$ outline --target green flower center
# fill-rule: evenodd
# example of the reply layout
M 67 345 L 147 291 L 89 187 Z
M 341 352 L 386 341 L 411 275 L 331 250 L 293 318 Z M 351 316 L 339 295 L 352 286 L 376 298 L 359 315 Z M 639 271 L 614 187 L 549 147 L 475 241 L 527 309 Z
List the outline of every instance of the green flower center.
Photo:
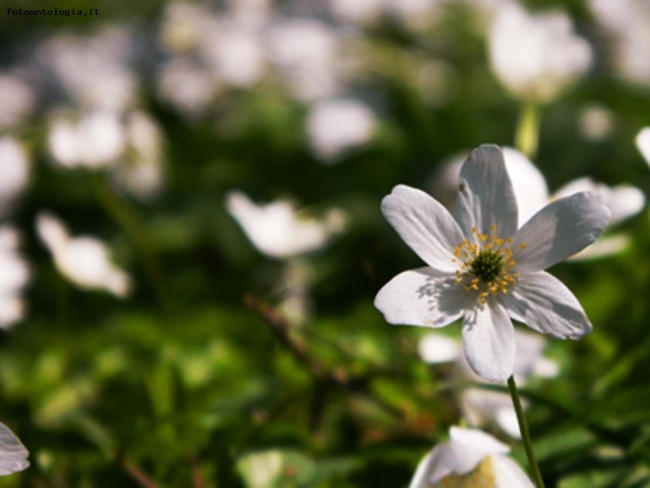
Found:
M 488 250 L 481 250 L 471 263 L 470 268 L 475 277 L 479 279 L 480 282 L 485 283 L 493 282 L 501 273 L 504 267 L 504 257 L 502 253 Z
M 489 295 L 507 294 L 510 286 L 514 285 L 519 275 L 511 270 L 517 263 L 512 259 L 513 253 L 510 246 L 513 242 L 513 238 L 504 239 L 498 236 L 496 224 L 491 227 L 491 234 L 480 233 L 473 227 L 472 232 L 476 239 L 474 244 L 466 240 L 455 247 L 453 262 L 459 264 L 459 269 L 456 270 L 456 282 L 463 284 L 465 291 L 477 291 L 479 302 L 483 305 Z M 526 247 L 526 243 L 519 244 L 520 250 Z

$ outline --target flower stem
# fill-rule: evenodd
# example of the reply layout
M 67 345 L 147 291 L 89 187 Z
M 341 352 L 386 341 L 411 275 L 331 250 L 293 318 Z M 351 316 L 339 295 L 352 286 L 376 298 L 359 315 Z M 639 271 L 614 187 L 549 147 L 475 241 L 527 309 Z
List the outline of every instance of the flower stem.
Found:
M 522 104 L 516 130 L 515 141 L 516 148 L 526 155 L 530 159 L 534 158 L 537 151 L 540 125 L 540 119 L 538 106 L 531 102 L 526 102 Z
M 134 244 L 141 257 L 146 272 L 163 311 L 168 313 L 170 306 L 169 297 L 158 262 L 138 219 L 126 202 L 108 188 L 100 175 L 90 174 L 92 187 L 99 202 L 105 210 L 125 231 Z
M 523 442 L 531 473 L 532 473 L 535 484 L 537 488 L 544 488 L 544 485 L 540 471 L 535 458 L 527 422 L 524 414 L 520 399 L 515 382 L 514 376 L 510 376 L 507 382 L 515 410 Z

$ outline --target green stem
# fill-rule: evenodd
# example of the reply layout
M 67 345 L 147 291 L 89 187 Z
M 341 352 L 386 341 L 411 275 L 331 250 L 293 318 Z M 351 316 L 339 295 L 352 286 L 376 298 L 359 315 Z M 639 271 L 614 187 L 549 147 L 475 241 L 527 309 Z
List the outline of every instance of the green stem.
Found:
M 538 145 L 540 125 L 540 117 L 537 105 L 531 102 L 524 102 L 521 108 L 516 130 L 515 141 L 516 148 L 526 155 L 528 158 L 533 159 L 537 151 Z
M 146 272 L 156 294 L 158 300 L 163 311 L 168 311 L 169 305 L 168 295 L 165 287 L 162 273 L 142 227 L 135 214 L 125 201 L 107 187 L 101 175 L 91 174 L 91 183 L 97 199 L 107 212 L 125 231 L 135 246 L 141 258 Z
M 527 423 L 513 375 L 508 380 L 508 385 L 515 410 L 525 450 L 529 465 L 535 484 L 537 488 L 544 488 L 544 485 L 541 474 L 534 455 L 532 443 Z

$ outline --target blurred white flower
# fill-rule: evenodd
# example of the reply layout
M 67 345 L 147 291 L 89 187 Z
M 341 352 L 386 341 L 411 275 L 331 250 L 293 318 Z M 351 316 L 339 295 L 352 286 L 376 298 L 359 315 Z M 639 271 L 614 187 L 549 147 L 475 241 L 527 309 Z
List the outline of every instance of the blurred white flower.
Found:
M 524 154 L 515 149 L 504 147 L 503 151 L 506 168 L 510 177 L 519 209 L 519 227 L 533 215 L 551 201 L 583 191 L 590 191 L 598 193 L 612 213 L 608 229 L 640 212 L 645 205 L 645 194 L 639 189 L 630 185 L 623 184 L 610 187 L 586 177 L 573 180 L 560 188 L 554 194 L 549 194 L 547 183 L 540 171 Z M 457 192 L 459 174 L 466 152 L 447 159 L 431 180 L 432 193 L 438 196 L 448 207 L 453 203 L 450 196 Z M 568 261 L 602 257 L 618 253 L 627 247 L 629 239 L 625 234 L 606 232 L 599 240 L 571 257 Z M 650 130 L 647 135 L 650 139 Z
M 29 453 L 25 447 L 13 432 L 5 425 L 0 422 L 0 476 L 12 474 L 27 469 L 29 465 L 28 457 Z
M 39 57 L 42 64 L 50 69 L 68 95 L 78 102 L 83 108 L 116 111 L 122 111 L 133 104 L 137 95 L 138 88 L 136 76 L 130 66 L 134 44 L 130 33 L 123 28 L 111 27 L 91 36 L 83 36 L 66 33 L 48 39 L 39 47 Z
M 211 104 L 220 89 L 219 83 L 214 79 L 207 68 L 188 61 L 179 57 L 163 65 L 158 77 L 158 92 L 162 98 L 173 105 L 184 114 L 190 117 L 200 116 Z
M 185 53 L 196 49 L 203 34 L 211 25 L 213 18 L 211 11 L 204 5 L 200 5 L 186 2 L 171 2 L 166 5 L 160 30 L 160 42 L 165 49 L 175 54 Z
M 553 100 L 565 89 L 580 78 L 590 67 L 592 60 L 592 50 L 587 41 L 573 33 L 571 20 L 567 15 L 561 12 L 531 15 L 518 5 L 513 3 L 502 8 L 495 16 L 489 34 L 489 50 L 492 70 L 503 85 L 517 98 L 543 103 Z
M 86 236 L 71 237 L 68 230 L 60 220 L 50 212 L 45 211 L 38 214 L 36 221 L 36 230 L 41 240 L 52 254 L 57 269 L 74 284 L 83 289 L 105 290 L 120 298 L 125 298 L 130 294 L 132 287 L 132 281 L 129 275 L 110 261 L 108 247 L 96 237 Z
M 340 210 L 330 210 L 323 220 L 303 218 L 298 214 L 293 204 L 285 200 L 279 200 L 265 205 L 259 206 L 252 202 L 246 195 L 239 191 L 230 191 L 226 198 L 226 205 L 229 212 L 239 224 L 255 247 L 264 254 L 272 258 L 284 259 L 318 249 L 324 246 L 332 235 L 341 231 L 345 224 L 345 218 Z
M 25 190 L 30 178 L 30 162 L 25 148 L 14 138 L 10 136 L 0 137 L 0 174 L 3 176 L 0 179 L 0 214 L 6 213 L 11 207 L 15 199 Z
M 0 268 L 2 272 L 0 276 L 0 328 L 8 328 L 22 320 L 25 314 L 25 303 L 21 293 L 30 280 L 30 274 L 29 267 L 19 253 L 20 236 L 18 231 L 8 225 L 0 226 Z
M 611 62 L 620 76 L 624 79 L 645 86 L 650 86 L 650 59 L 647 54 L 647 49 L 650 44 L 650 4 L 645 0 L 620 0 L 613 2 L 606 0 L 590 0 L 589 4 L 599 23 L 605 28 Z
M 376 117 L 368 106 L 357 100 L 351 99 L 330 99 L 315 103 L 312 107 L 307 120 L 307 129 L 310 146 L 315 155 L 325 162 L 334 162 L 350 150 L 363 145 L 371 140 L 376 124 Z
M 469 487 L 489 486 L 495 488 L 534 488 L 533 484 L 519 466 L 505 455 L 510 451 L 509 447 L 490 435 L 479 430 L 456 427 L 451 427 L 449 432 L 450 440 L 433 448 L 420 463 L 410 484 L 409 488 Z
M 32 111 L 36 102 L 34 93 L 29 84 L 18 75 L 7 73 L 0 73 L 0 105 L 3 109 L 0 112 L 0 128 L 4 129 L 21 123 Z
M 224 19 L 219 22 L 218 28 L 205 33 L 199 43 L 199 52 L 217 79 L 229 85 L 240 87 L 247 87 L 258 81 L 264 73 L 266 62 L 263 41 L 259 30 L 228 19 Z
M 148 199 L 158 194 L 164 184 L 164 173 L 162 147 L 163 137 L 159 127 L 151 117 L 142 111 L 136 111 L 128 115 L 125 126 L 128 149 L 128 156 L 123 156 L 115 166 L 111 168 L 111 176 L 116 184 L 130 193 L 142 199 Z
M 593 141 L 599 141 L 607 138 L 612 132 L 615 124 L 614 115 L 612 111 L 600 105 L 594 104 L 586 106 L 581 112 L 580 117 L 580 123 L 581 131 L 586 139 Z
M 298 99 L 304 101 L 310 101 L 335 95 L 341 89 L 337 71 L 337 58 L 339 49 L 338 36 L 336 32 L 326 24 L 320 21 L 305 19 L 283 19 L 270 26 L 267 40 L 268 54 L 270 62 L 277 67 L 287 84 L 290 92 Z
M 520 438 L 519 426 L 510 396 L 505 393 L 481 389 L 464 389 L 460 394 L 460 406 L 465 420 L 472 426 L 498 425 L 505 433 L 514 438 Z M 547 343 L 543 336 L 515 329 L 516 354 L 513 373 L 518 384 L 523 385 L 533 376 L 549 378 L 557 376 L 560 367 L 556 363 L 542 355 Z M 460 340 L 449 337 L 439 333 L 429 333 L 420 340 L 418 349 L 421 359 L 430 364 L 453 363 L 453 376 L 458 380 L 469 380 L 477 382 L 484 382 L 471 369 L 462 351 Z
M 365 25 L 376 22 L 383 13 L 383 0 L 358 0 L 354 1 L 346 0 L 329 0 L 330 10 L 332 14 L 338 21 L 355 24 Z
M 635 142 L 638 149 L 648 165 L 650 165 L 650 127 L 645 127 L 636 135 Z
M 112 111 L 95 111 L 83 114 L 75 121 L 67 117 L 58 115 L 51 120 L 48 138 L 48 144 L 51 153 L 56 162 L 65 167 L 80 167 L 97 168 L 104 167 L 114 162 L 124 149 L 125 145 L 125 135 L 118 114 Z

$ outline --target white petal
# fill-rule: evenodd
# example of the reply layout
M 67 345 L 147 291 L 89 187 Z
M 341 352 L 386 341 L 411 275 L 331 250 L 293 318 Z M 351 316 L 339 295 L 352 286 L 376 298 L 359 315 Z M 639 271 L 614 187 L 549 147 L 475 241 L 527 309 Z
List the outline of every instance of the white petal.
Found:
M 441 204 L 424 192 L 404 185 L 398 185 L 393 189 L 392 193 L 384 198 L 381 205 L 382 213 L 404 241 L 431 267 L 443 274 L 452 274 L 457 267 L 451 260 L 455 258 L 452 250 L 464 240 L 463 234 L 451 215 Z
M 503 303 L 512 318 L 525 324 L 536 331 L 558 338 L 566 338 L 575 339 L 579 338 L 592 330 L 592 326 L 578 300 L 568 288 L 556 278 L 544 271 L 520 276 L 511 292 L 501 297 Z
M 431 333 L 423 337 L 418 344 L 418 348 L 419 354 L 422 360 L 430 364 L 436 364 L 454 361 L 458 359 L 461 352 L 461 348 L 458 341 L 438 333 Z
M 493 467 L 495 474 L 496 482 L 494 486 L 496 488 L 534 488 L 534 485 L 521 468 L 514 461 L 507 457 L 502 455 L 493 455 Z
M 648 164 L 650 166 L 650 127 L 645 127 L 636 135 L 635 142 L 637 147 Z
M 26 469 L 29 465 L 28 456 L 28 452 L 21 442 L 12 432 L 8 427 L 0 422 L 0 475 L 8 475 Z
M 598 194 L 590 192 L 581 192 L 553 202 L 546 206 L 531 218 L 515 235 L 512 247 L 514 249 L 513 260 L 518 263 L 513 270 L 520 273 L 540 271 L 560 262 L 595 241 L 606 226 L 610 217 L 610 212 Z
M 620 253 L 628 247 L 631 241 L 630 235 L 624 234 L 618 234 L 616 235 L 604 236 L 598 239 L 597 241 L 576 254 L 570 257 L 569 260 L 574 261 L 588 260 L 605 257 Z
M 552 198 L 557 199 L 562 198 L 583 191 L 593 191 L 598 193 L 602 197 L 603 201 L 611 211 L 610 225 L 614 225 L 636 214 L 641 211 L 645 204 L 645 195 L 641 190 L 633 186 L 624 184 L 611 187 L 601 183 L 596 182 L 590 178 L 586 177 L 573 180 L 556 191 Z
M 438 327 L 443 327 L 460 318 L 472 297 L 450 277 L 438 278 L 430 268 L 420 268 L 401 273 L 395 277 L 380 290 L 375 298 L 374 305 L 384 314 L 386 321 L 392 324 Z
M 471 231 L 474 227 L 481 233 L 490 234 L 492 226 L 496 224 L 498 236 L 505 238 L 513 236 L 518 228 L 517 206 L 512 185 L 507 172 L 502 152 L 498 146 L 492 145 L 483 145 L 473 151 L 463 166 L 460 175 L 459 192 L 456 209 L 456 218 L 466 237 L 472 241 L 477 242 Z
M 645 194 L 639 189 L 630 185 L 618 185 L 610 189 L 609 200 L 606 202 L 611 212 L 611 220 L 610 224 L 613 225 L 635 215 L 642 210 L 645 205 Z
M 521 152 L 515 149 L 508 147 L 502 147 L 506 168 L 512 184 L 518 207 L 518 220 L 520 225 L 527 221 L 528 219 L 547 204 L 548 200 L 548 189 L 546 181 L 543 175 L 531 161 Z
M 515 345 L 514 328 L 504 308 L 491 299 L 485 306 L 477 307 L 466 315 L 462 330 L 465 355 L 470 366 L 474 372 L 487 381 L 501 382 L 505 381 L 513 374 L 515 355 Z

